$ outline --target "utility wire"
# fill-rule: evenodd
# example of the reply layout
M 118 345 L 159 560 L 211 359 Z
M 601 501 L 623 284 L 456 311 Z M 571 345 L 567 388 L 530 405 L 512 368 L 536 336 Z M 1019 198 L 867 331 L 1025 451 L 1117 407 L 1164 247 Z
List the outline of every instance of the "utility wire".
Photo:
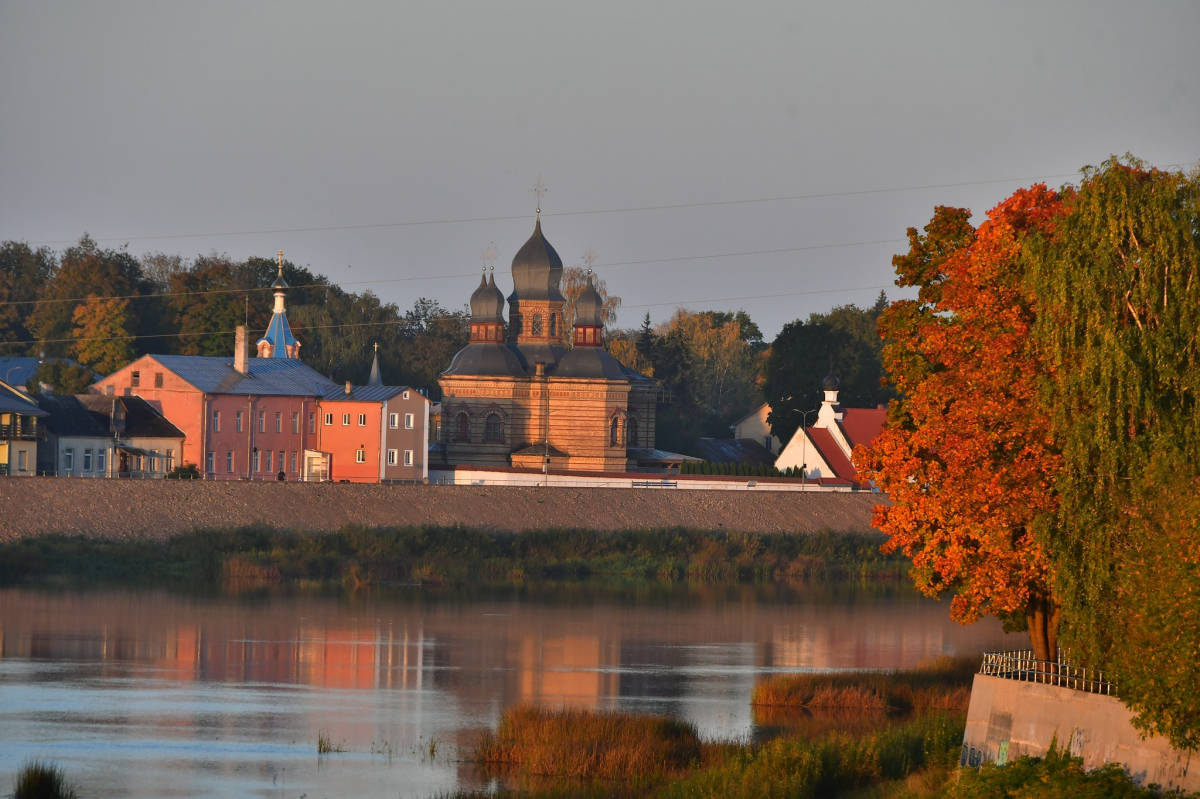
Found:
M 997 179 L 901 187 L 729 200 L 639 206 L 559 212 L 541 212 L 542 217 L 563 217 L 741 205 L 894 193 L 1009 183 L 1020 183 L 1078 176 L 1078 172 L 1017 178 Z M 498 221 L 525 220 L 528 214 L 458 218 L 365 224 L 324 226 L 160 235 L 110 237 L 93 239 L 98 242 L 143 241 L 254 235 L 265 235 L 425 226 Z M 72 244 L 75 239 L 34 241 L 30 244 Z M 1160 170 L 1193 165 L 1189 163 L 1164 165 Z
M 754 295 L 693 300 L 682 302 L 664 302 L 622 306 L 624 308 L 645 308 L 675 305 L 679 306 L 782 297 L 790 297 L 887 289 L 895 284 L 791 292 L 779 292 L 766 295 Z M 103 337 L 73 337 L 21 342 L 0 342 L 0 346 L 26 346 L 33 344 L 66 343 L 85 341 L 110 341 L 119 340 L 128 341 L 150 339 L 199 337 L 204 336 L 233 335 L 235 330 L 219 331 L 186 332 Z M 359 328 L 402 324 L 404 320 L 385 321 L 302 326 L 294 326 L 294 330 L 303 332 L 309 330 Z M 432 317 L 422 321 L 428 322 L 467 320 L 467 316 L 450 316 Z

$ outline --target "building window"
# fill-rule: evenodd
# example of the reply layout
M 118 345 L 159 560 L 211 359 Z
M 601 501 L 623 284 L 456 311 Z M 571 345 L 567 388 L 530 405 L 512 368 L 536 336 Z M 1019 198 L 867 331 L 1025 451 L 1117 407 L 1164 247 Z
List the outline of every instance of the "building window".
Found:
M 309 434 L 315 434 L 316 418 L 316 413 L 309 413 Z
M 392 466 L 397 465 L 398 461 L 398 450 L 394 449 L 389 449 L 387 453 L 387 465 Z
M 639 438 L 638 423 L 635 417 L 629 417 L 627 421 L 627 445 L 630 447 L 639 447 Z
M 292 430 L 293 434 L 300 434 L 300 416 L 299 412 L 292 412 Z
M 333 426 L 333 413 L 326 413 L 324 417 L 324 424 L 327 426 Z
M 394 413 L 390 413 L 388 417 L 389 428 L 396 429 L 398 426 L 398 414 Z
M 131 387 L 135 388 L 140 387 L 140 372 L 135 370 L 131 372 Z
M 261 410 L 258 413 L 258 432 L 263 433 L 265 432 L 265 411 Z
M 536 336 L 542 334 L 542 317 L 540 313 L 535 313 L 532 318 L 532 325 L 531 334 Z
M 104 394 L 108 396 L 113 396 L 115 393 L 115 386 L 111 385 L 104 385 Z
M 170 472 L 174 468 L 173 459 L 173 449 L 166 449 L 164 471 Z
M 772 445 L 771 436 L 765 436 L 763 442 L 763 446 L 770 451 L 772 449 Z
M 220 432 L 220 411 L 214 411 L 212 415 L 212 424 L 213 432 Z M 239 432 L 240 430 L 240 411 L 239 413 Z
M 234 473 L 234 453 L 231 451 L 227 451 L 226 465 L 227 467 L 227 473 Z
M 92 459 L 93 451 L 90 449 L 85 449 L 83 455 L 82 471 L 89 472 L 92 470 Z
M 414 425 L 414 414 L 410 413 L 405 413 L 405 429 L 413 429 Z
M 358 414 L 358 426 L 366 426 L 366 418 L 367 418 L 365 414 Z
M 404 466 L 413 466 L 413 450 L 405 450 L 404 459 Z
M 252 471 L 256 472 L 260 471 L 261 461 L 260 453 L 256 448 L 252 453 Z
M 550 319 L 550 336 L 557 336 L 557 314 L 551 314 Z
M 278 460 L 277 462 L 279 471 L 283 471 L 285 463 L 285 451 L 278 451 Z
M 617 446 L 620 442 L 620 434 L 619 419 L 618 417 L 614 417 L 611 422 L 610 439 L 610 446 Z
M 297 472 L 297 453 L 293 450 L 290 455 L 290 467 L 289 471 L 293 473 Z
M 273 472 L 272 463 L 272 450 L 265 450 L 265 465 L 263 471 L 268 472 Z
M 357 449 L 356 452 L 356 463 L 365 463 L 365 449 Z
M 410 397 L 410 392 L 406 390 L 407 391 L 404 391 L 402 396 L 404 400 L 408 400 Z
M 342 426 L 350 426 L 350 414 L 347 413 L 342 415 Z
M 157 471 L 158 454 L 157 450 L 151 450 L 149 458 L 149 471 L 153 473 Z
M 206 458 L 205 467 L 206 473 L 214 473 L 214 452 L 208 451 L 206 454 Z M 101 454 L 101 461 L 103 457 Z
M 240 410 L 235 413 L 235 428 L 237 433 L 243 432 L 243 411 Z
M 282 412 L 275 412 L 275 429 L 276 433 L 282 433 Z
M 164 383 L 164 378 L 162 372 L 155 372 L 154 383 L 155 388 L 162 388 Z
M 73 448 L 64 449 L 63 456 L 63 465 L 64 471 L 69 472 L 73 470 L 74 460 L 74 452 Z
M 460 412 L 457 416 L 457 435 L 456 440 L 462 442 L 469 442 L 469 415 L 465 412 Z
M 487 416 L 485 423 L 484 441 L 488 443 L 501 443 L 503 439 L 502 423 L 499 414 L 493 413 Z
M 23 449 L 18 451 L 18 461 L 17 468 L 19 472 L 27 471 L 28 464 L 27 459 L 27 452 Z

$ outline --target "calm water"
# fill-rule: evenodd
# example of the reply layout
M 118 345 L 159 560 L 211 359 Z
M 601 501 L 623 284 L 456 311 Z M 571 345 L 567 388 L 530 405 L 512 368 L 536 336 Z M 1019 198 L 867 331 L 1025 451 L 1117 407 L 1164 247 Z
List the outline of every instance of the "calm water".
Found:
M 261 796 L 265 797 L 422 796 L 461 784 L 480 785 L 474 770 L 455 757 L 496 724 L 504 708 L 523 703 L 664 712 L 692 721 L 709 738 L 743 738 L 755 733 L 749 698 L 756 681 L 773 672 L 910 667 L 931 656 L 1005 647 L 1003 632 L 992 620 L 964 628 L 949 621 L 947 604 L 920 599 L 906 586 L 811 585 L 707 588 L 589 585 L 533 589 L 434 591 L 411 588 L 344 595 L 249 592 L 199 596 L 153 590 L 0 589 L 0 794 L 11 791 L 11 774 L 29 756 L 59 761 L 88 796 Z M 322 730 L 348 751 L 318 758 L 315 741 Z

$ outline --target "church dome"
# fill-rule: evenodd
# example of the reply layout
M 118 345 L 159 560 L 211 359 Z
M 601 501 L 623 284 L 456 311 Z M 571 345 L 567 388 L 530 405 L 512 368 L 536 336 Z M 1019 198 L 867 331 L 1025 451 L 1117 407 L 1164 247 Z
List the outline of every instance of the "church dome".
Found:
M 602 326 L 602 320 L 603 300 L 594 287 L 591 275 L 589 271 L 586 284 L 576 301 L 575 308 L 575 325 Z
M 831 373 L 823 380 L 823 391 L 838 391 L 840 387 L 840 381 Z
M 502 293 L 495 284 L 494 275 L 489 275 L 488 279 L 481 278 L 481 282 L 479 286 L 471 296 L 470 305 L 472 320 L 478 322 L 503 322 L 503 314 L 505 303 L 505 299 Z
M 284 278 L 282 272 L 282 267 L 280 267 L 277 277 L 271 287 L 276 290 L 285 290 L 289 287 Z
M 517 253 L 512 262 L 512 274 L 515 288 L 509 300 L 563 300 L 560 288 L 563 265 L 561 259 L 553 247 L 544 237 L 538 219 L 533 234 Z

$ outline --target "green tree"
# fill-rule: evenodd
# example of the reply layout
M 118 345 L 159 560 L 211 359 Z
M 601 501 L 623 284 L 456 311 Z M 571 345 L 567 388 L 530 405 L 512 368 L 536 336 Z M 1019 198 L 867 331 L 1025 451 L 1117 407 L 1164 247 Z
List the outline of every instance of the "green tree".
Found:
M 109 298 L 105 299 L 90 295 L 83 304 L 75 306 L 73 314 L 75 341 L 72 346 L 80 362 L 87 367 L 107 375 L 121 368 L 133 359 L 133 335 L 128 328 L 130 303 L 128 299 Z
M 420 298 L 414 304 L 413 308 L 405 313 L 399 324 L 400 380 L 403 384 L 428 390 L 431 399 L 438 400 L 441 395 L 438 379 L 449 365 L 455 354 L 467 344 L 470 330 L 469 311 L 465 308 L 451 312 L 436 301 Z
M 97 377 L 96 373 L 84 366 L 64 359 L 48 359 L 41 363 L 31 379 L 27 381 L 26 388 L 31 392 L 38 392 L 42 384 L 48 385 L 55 394 L 86 394 Z
M 827 313 L 812 313 L 807 322 L 798 320 L 787 324 L 772 343 L 766 363 L 763 391 L 772 409 L 768 418 L 774 435 L 787 442 L 801 424 L 802 415 L 796 411 L 818 407 L 822 397 L 821 383 L 832 367 L 840 382 L 839 401 L 848 407 L 871 407 L 888 401 L 894 394 L 892 388 L 880 384 L 884 374 L 882 363 L 883 342 L 878 332 L 878 320 L 888 302 L 882 292 L 873 307 L 861 309 L 852 304 L 836 307 Z
M 0 355 L 15 355 L 28 350 L 28 346 L 11 346 L 32 343 L 33 337 L 27 325 L 28 316 L 33 312 L 37 299 L 54 273 L 56 262 L 52 252 L 47 248 L 33 249 L 23 242 L 7 241 L 0 244 L 0 344 L 9 344 L 0 348 Z

